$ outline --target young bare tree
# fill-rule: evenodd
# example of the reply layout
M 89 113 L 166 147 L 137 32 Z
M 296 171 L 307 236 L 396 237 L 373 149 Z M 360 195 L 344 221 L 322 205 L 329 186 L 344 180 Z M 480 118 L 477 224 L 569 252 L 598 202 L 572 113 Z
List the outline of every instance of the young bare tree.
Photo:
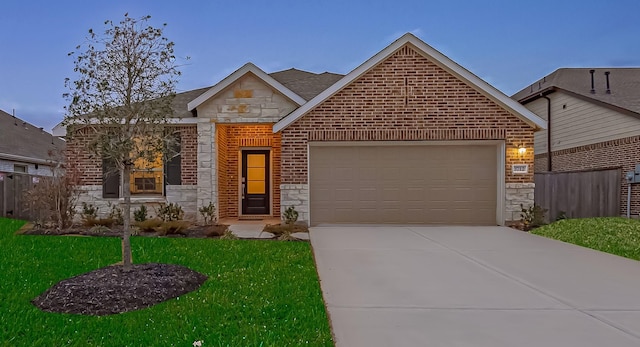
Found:
M 122 239 L 122 260 L 125 267 L 131 267 L 130 224 L 131 197 L 130 176 L 134 163 L 142 161 L 153 163 L 170 148 L 174 137 L 166 129 L 172 115 L 171 104 L 179 74 L 174 53 L 174 44 L 163 35 L 164 24 L 160 29 L 149 25 L 150 16 L 134 19 L 125 14 L 123 19 L 115 25 L 111 20 L 105 21 L 104 33 L 99 34 L 90 29 L 85 43 L 76 47 L 77 52 L 68 53 L 74 58 L 76 79 L 67 78 L 64 83 L 71 91 L 64 95 L 69 102 L 65 119 L 69 141 L 80 131 L 88 138 L 87 150 L 113 165 L 119 173 L 122 180 L 122 189 L 124 220 L 124 229 Z

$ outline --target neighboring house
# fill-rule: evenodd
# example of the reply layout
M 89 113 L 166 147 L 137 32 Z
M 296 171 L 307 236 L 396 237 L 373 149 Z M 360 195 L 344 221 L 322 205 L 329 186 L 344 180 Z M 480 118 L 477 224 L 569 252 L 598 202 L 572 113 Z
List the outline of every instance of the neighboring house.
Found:
M 139 178 L 141 193 L 134 195 L 134 202 L 176 201 L 195 219 L 198 208 L 213 201 L 221 218 L 246 218 L 279 217 L 286 206 L 295 206 L 302 220 L 314 225 L 325 223 L 383 223 L 474 224 L 495 225 L 519 219 L 520 204 L 533 205 L 533 170 L 512 172 L 513 165 L 533 165 L 534 132 L 547 126 L 545 121 L 411 34 L 406 34 L 345 76 L 330 73 L 316 74 L 293 69 L 267 74 L 253 64 L 247 64 L 212 87 L 179 94 L 174 103 L 176 110 L 172 126 L 181 134 L 181 155 L 166 163 L 158 163 L 157 172 L 164 171 L 163 181 Z M 75 164 L 81 168 L 84 199 L 100 203 L 119 198 L 119 179 L 103 180 L 102 161 L 85 153 L 81 135 L 68 145 Z M 58 126 L 53 133 L 64 134 L 64 129 Z M 158 183 L 166 188 L 157 190 Z
M 620 215 L 627 215 L 627 182 L 624 177 L 627 171 L 633 171 L 640 162 L 640 68 L 561 68 L 515 94 L 511 97 L 548 122 L 548 129 L 535 133 L 535 172 L 555 171 L 554 172 L 618 168 L 622 169 Z M 640 187 L 632 185 L 631 214 L 636 215 L 640 212 Z
M 40 128 L 34 126 L 12 115 L 0 110 L 0 172 L 11 173 L 16 172 L 34 175 L 49 176 L 53 175 L 53 169 L 61 159 L 61 155 L 64 151 L 65 146 L 65 142 Z

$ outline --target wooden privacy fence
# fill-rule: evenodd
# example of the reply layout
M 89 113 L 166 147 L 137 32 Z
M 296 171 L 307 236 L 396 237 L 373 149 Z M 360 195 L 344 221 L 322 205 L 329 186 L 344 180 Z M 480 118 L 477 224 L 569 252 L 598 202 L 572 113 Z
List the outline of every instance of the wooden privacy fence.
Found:
M 620 216 L 620 191 L 622 174 L 620 169 L 601 170 L 573 172 L 550 172 L 538 173 L 534 174 L 535 188 L 535 203 L 547 210 L 545 218 L 547 222 L 554 221 L 563 211 L 567 218 L 580 218 L 593 217 Z
M 30 189 L 40 180 L 40 177 L 23 173 L 14 173 L 0 172 L 0 216 L 10 218 L 30 220 L 34 214 L 26 200 L 26 192 Z

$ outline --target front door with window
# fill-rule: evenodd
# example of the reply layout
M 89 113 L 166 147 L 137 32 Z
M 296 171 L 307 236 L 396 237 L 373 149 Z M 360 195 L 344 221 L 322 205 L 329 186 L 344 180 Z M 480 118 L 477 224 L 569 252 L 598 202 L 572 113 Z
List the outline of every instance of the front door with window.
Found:
M 270 213 L 269 209 L 270 201 L 269 194 L 270 188 L 269 181 L 269 163 L 270 159 L 268 150 L 244 150 L 242 153 L 242 175 L 241 179 L 242 195 L 242 215 L 266 215 Z

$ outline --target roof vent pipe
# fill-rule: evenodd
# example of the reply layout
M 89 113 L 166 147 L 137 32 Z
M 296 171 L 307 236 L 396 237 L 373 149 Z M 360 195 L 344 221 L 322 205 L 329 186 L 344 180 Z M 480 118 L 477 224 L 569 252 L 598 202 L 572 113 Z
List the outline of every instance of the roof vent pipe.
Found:
M 590 89 L 591 94 L 595 94 L 594 78 L 594 74 L 595 70 L 593 69 L 592 69 L 589 71 L 591 75 L 591 91 Z
M 604 73 L 606 77 L 606 92 L 607 94 L 611 94 L 609 78 L 610 73 L 611 72 L 607 71 Z

